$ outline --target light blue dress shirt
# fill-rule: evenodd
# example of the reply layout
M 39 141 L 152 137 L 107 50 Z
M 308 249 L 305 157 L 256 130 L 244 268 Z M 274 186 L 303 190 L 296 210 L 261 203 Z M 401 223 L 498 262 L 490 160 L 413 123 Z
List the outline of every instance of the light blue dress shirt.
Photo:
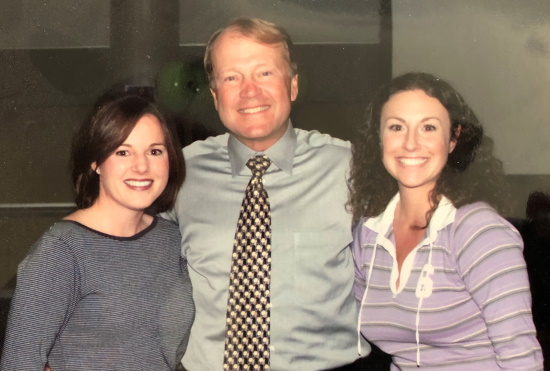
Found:
M 270 201 L 272 217 L 271 346 L 271 370 L 320 370 L 352 363 L 357 357 L 357 310 L 352 291 L 354 276 L 354 266 L 349 245 L 352 239 L 351 215 L 345 211 L 347 192 L 346 179 L 350 156 L 350 143 L 323 134 L 296 129 L 290 125 L 281 140 L 264 152 L 273 162 L 263 177 L 263 182 Z M 256 153 L 228 134 L 193 143 L 184 149 L 187 171 L 187 177 L 174 208 L 167 216 L 178 222 L 182 236 L 182 254 L 187 257 L 196 308 L 196 315 L 189 344 L 182 363 L 190 371 L 222 370 L 230 267 L 234 234 L 245 189 L 252 174 L 244 163 Z

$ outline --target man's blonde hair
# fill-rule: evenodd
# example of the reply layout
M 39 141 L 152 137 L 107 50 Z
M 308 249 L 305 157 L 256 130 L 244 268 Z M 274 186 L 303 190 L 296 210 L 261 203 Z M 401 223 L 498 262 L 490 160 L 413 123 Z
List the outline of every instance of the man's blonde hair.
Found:
M 235 19 L 225 27 L 218 30 L 212 35 L 207 44 L 204 59 L 204 67 L 210 83 L 210 87 L 214 90 L 216 89 L 212 52 L 215 42 L 221 34 L 227 31 L 235 31 L 246 37 L 267 45 L 282 44 L 284 50 L 283 57 L 287 62 L 289 66 L 289 73 L 291 78 L 297 74 L 297 64 L 294 57 L 292 40 L 286 30 L 282 27 L 258 18 L 249 18 L 241 17 Z

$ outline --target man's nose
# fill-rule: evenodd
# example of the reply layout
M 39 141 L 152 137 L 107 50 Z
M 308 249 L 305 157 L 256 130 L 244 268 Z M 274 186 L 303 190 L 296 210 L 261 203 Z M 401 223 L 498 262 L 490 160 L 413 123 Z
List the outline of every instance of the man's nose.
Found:
M 248 97 L 249 98 L 254 97 L 260 94 L 261 90 L 257 82 L 252 79 L 248 79 L 244 81 L 243 86 L 241 91 L 241 95 L 244 97 Z

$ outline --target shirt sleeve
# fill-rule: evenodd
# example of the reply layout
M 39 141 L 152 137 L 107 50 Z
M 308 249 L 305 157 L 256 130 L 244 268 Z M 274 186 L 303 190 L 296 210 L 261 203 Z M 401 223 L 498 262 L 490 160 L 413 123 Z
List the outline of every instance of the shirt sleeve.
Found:
M 364 228 L 363 223 L 363 219 L 354 227 L 353 234 L 353 240 L 351 246 L 353 256 L 355 271 L 354 288 L 354 292 L 358 307 L 360 308 L 362 299 L 366 286 L 366 276 L 364 267 L 364 252 L 362 248 L 362 229 Z
M 523 246 L 521 238 L 516 230 L 487 205 L 483 205 L 470 211 L 465 215 L 459 216 L 455 226 L 453 247 L 461 277 L 472 297 L 480 309 L 488 330 L 488 334 L 495 350 L 497 362 L 501 369 L 512 370 L 525 370 L 542 369 L 542 356 L 531 314 L 531 298 L 526 267 L 522 254 Z
M 0 370 L 4 371 L 29 370 L 43 371 L 48 359 L 48 355 L 60 333 L 75 307 L 77 299 L 77 290 L 79 283 L 76 263 L 72 252 L 66 244 L 58 238 L 47 233 L 34 244 L 26 258 L 19 264 L 16 289 L 12 300 L 6 334 L 2 361 Z

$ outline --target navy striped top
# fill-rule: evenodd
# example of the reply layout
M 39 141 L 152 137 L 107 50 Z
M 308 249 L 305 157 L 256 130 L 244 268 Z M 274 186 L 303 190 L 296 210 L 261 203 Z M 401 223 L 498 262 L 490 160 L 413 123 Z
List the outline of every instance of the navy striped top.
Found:
M 42 371 L 47 362 L 53 371 L 106 370 L 174 370 L 185 351 L 194 314 L 191 286 L 186 263 L 180 256 L 180 234 L 176 224 L 156 217 L 150 226 L 133 237 L 116 237 L 97 232 L 73 221 L 61 221 L 53 225 L 33 246 L 19 267 L 16 290 L 12 302 L 0 371 L 14 370 Z

